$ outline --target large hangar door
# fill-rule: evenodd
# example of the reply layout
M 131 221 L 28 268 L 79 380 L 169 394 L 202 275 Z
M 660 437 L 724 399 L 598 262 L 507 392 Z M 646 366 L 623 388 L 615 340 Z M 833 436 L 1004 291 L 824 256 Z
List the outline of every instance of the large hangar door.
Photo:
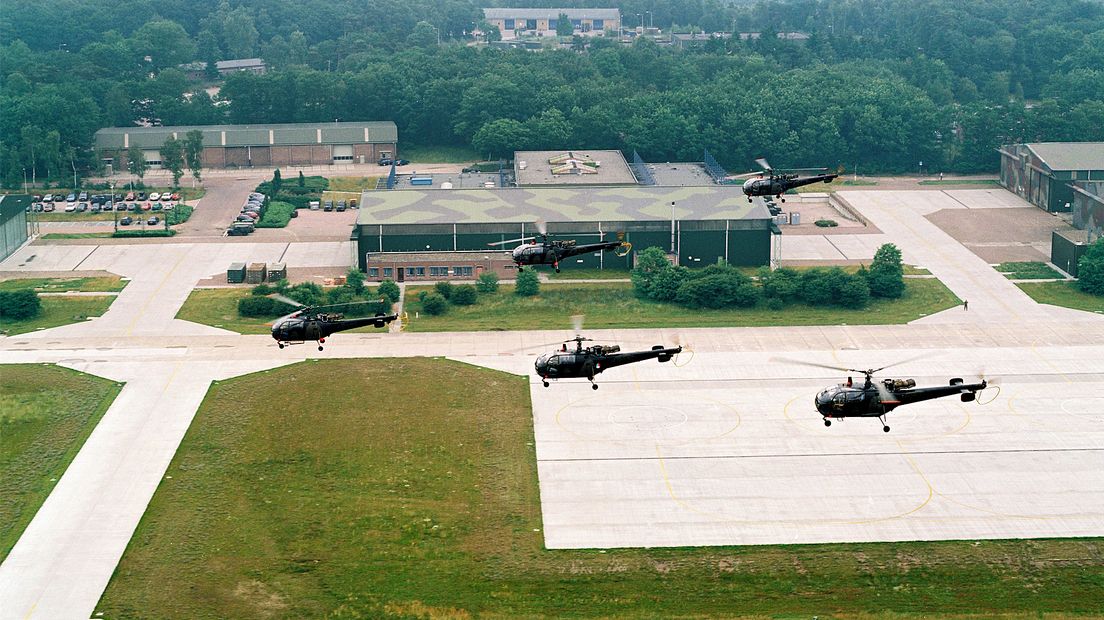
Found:
M 334 145 L 333 150 L 333 161 L 353 161 L 353 145 Z
M 142 152 L 145 160 L 150 167 L 161 167 L 162 159 L 159 150 L 153 149 L 143 149 Z

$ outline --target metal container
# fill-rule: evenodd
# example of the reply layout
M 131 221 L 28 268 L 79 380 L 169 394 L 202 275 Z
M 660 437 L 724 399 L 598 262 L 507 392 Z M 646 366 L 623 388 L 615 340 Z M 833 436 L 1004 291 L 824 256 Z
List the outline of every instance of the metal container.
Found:
M 246 265 L 242 262 L 237 262 L 230 265 L 227 271 L 227 283 L 242 283 L 245 281 L 246 273 Z
M 790 212 L 790 225 L 799 225 L 801 220 L 801 216 L 800 212 Z
M 247 284 L 259 284 L 265 281 L 267 273 L 267 267 L 266 263 L 251 263 L 247 266 L 245 279 Z
M 286 267 L 284 263 L 273 263 L 268 266 L 267 278 L 269 282 L 277 281 L 282 279 L 286 279 L 287 275 Z

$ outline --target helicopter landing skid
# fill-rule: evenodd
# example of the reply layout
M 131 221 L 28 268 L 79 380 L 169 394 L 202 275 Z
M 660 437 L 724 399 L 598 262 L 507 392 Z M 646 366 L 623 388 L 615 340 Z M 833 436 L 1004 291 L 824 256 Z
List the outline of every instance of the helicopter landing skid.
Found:
M 883 432 L 889 433 L 888 432 L 890 431 L 890 427 L 888 426 L 886 422 L 885 416 L 884 414 L 878 417 L 878 418 L 883 424 Z

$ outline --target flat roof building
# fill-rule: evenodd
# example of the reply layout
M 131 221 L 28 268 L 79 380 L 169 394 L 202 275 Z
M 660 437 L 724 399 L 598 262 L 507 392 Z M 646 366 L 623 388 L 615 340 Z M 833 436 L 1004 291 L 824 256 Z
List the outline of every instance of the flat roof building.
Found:
M 551 235 L 578 239 L 580 243 L 618 240 L 619 234 L 637 250 L 657 245 L 675 256 L 679 264 L 703 267 L 721 260 L 737 265 L 765 265 L 769 263 L 772 218 L 761 201 L 748 203 L 740 187 L 630 187 L 524 188 L 507 189 L 368 191 L 362 194 L 354 236 L 358 245 L 358 265 L 363 270 L 390 252 L 487 252 L 490 244 L 539 234 L 541 226 Z M 562 267 L 632 267 L 633 254 L 619 258 L 609 253 L 576 257 Z
M 326 165 L 338 163 L 361 163 L 376 162 L 379 158 L 397 156 L 397 128 L 393 121 L 361 122 L 243 125 L 174 126 L 158 127 L 119 127 L 99 129 L 94 136 L 94 147 L 99 157 L 117 171 L 126 169 L 128 148 L 140 147 L 151 168 L 159 168 L 161 163 L 160 147 L 171 137 L 182 141 L 190 130 L 201 130 L 204 140 L 202 166 L 209 168 L 241 168 L 258 166 L 305 165 Z
M 515 151 L 514 156 L 514 178 L 518 187 L 612 186 L 629 185 L 636 185 L 638 181 L 620 151 L 614 150 L 556 150 L 554 151 Z
M 1068 212 L 1072 209 L 1075 195 L 1074 182 L 1085 181 L 1104 181 L 1104 142 L 1055 142 L 1006 145 L 998 149 L 1001 157 L 1000 181 L 1003 186 L 1039 207 L 1051 212 Z
M 617 31 L 621 28 L 620 10 L 616 9 L 588 8 L 484 8 L 484 20 L 498 28 L 504 39 L 514 38 L 517 33 L 529 33 L 539 36 L 555 36 L 560 15 L 564 13 L 572 25 L 572 29 L 574 34 L 602 33 L 606 30 Z

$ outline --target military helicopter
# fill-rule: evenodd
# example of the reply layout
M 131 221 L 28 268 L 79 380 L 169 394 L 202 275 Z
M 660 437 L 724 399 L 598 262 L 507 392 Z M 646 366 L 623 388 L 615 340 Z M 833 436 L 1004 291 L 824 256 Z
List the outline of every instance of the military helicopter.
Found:
M 825 388 L 813 399 L 817 410 L 823 417 L 825 426 L 831 426 L 831 420 L 851 417 L 878 418 L 883 424 L 883 432 L 890 432 L 884 416 L 899 406 L 958 394 L 963 402 L 975 401 L 977 393 L 987 388 L 991 382 L 984 379 L 977 383 L 964 383 L 963 378 L 951 378 L 948 386 L 916 387 L 915 379 L 885 379 L 876 381 L 872 378 L 874 374 L 889 367 L 901 364 L 916 358 L 873 369 L 854 369 L 781 358 L 773 358 L 777 361 L 863 374 L 866 379 L 861 386 L 854 384 L 850 376 L 845 383 Z
M 583 342 L 592 342 L 592 339 L 583 337 L 578 333 L 581 326 L 581 314 L 573 317 L 576 327 L 576 336 L 572 339 L 563 341 L 558 350 L 538 356 L 534 365 L 537 374 L 541 377 L 544 387 L 549 387 L 549 381 L 564 378 L 587 378 L 591 383 L 592 389 L 597 390 L 598 386 L 594 381 L 594 376 L 609 368 L 656 358 L 661 363 L 669 361 L 684 350 L 681 345 L 672 348 L 656 345 L 649 350 L 629 352 L 620 352 L 620 345 L 592 345 L 584 347 Z M 574 348 L 568 347 L 571 342 L 575 343 Z
M 272 336 L 277 342 L 280 349 L 292 344 L 300 344 L 308 340 L 315 340 L 318 344 L 318 350 L 322 351 L 325 338 L 334 333 L 368 325 L 382 327 L 398 318 L 396 314 L 386 315 L 378 312 L 375 316 L 344 319 L 343 314 L 319 311 L 333 308 L 382 302 L 385 300 L 355 302 L 312 307 L 306 306 L 280 294 L 274 294 L 267 296 L 297 308 L 297 310 L 274 321 L 271 325 Z
M 631 243 L 624 241 L 624 232 L 618 232 L 618 241 L 603 242 L 579 245 L 574 239 L 566 240 L 552 239 L 542 225 L 538 222 L 539 235 L 492 243 L 488 246 L 497 246 L 520 242 L 525 242 L 513 249 L 511 253 L 512 259 L 520 271 L 527 265 L 549 264 L 553 266 L 556 272 L 560 272 L 559 264 L 562 259 L 588 253 L 613 250 L 620 257 L 626 256 L 631 249 Z
M 791 189 L 819 182 L 830 182 L 839 176 L 839 173 L 831 174 L 821 174 L 805 177 L 801 177 L 795 173 L 802 171 L 824 171 L 826 168 L 778 170 L 773 169 L 764 158 L 760 158 L 755 161 L 764 171 L 739 175 L 735 178 L 754 176 L 759 178 L 749 178 L 743 185 L 743 192 L 748 198 L 748 203 L 752 202 L 752 196 L 774 196 L 785 202 L 784 194 Z

